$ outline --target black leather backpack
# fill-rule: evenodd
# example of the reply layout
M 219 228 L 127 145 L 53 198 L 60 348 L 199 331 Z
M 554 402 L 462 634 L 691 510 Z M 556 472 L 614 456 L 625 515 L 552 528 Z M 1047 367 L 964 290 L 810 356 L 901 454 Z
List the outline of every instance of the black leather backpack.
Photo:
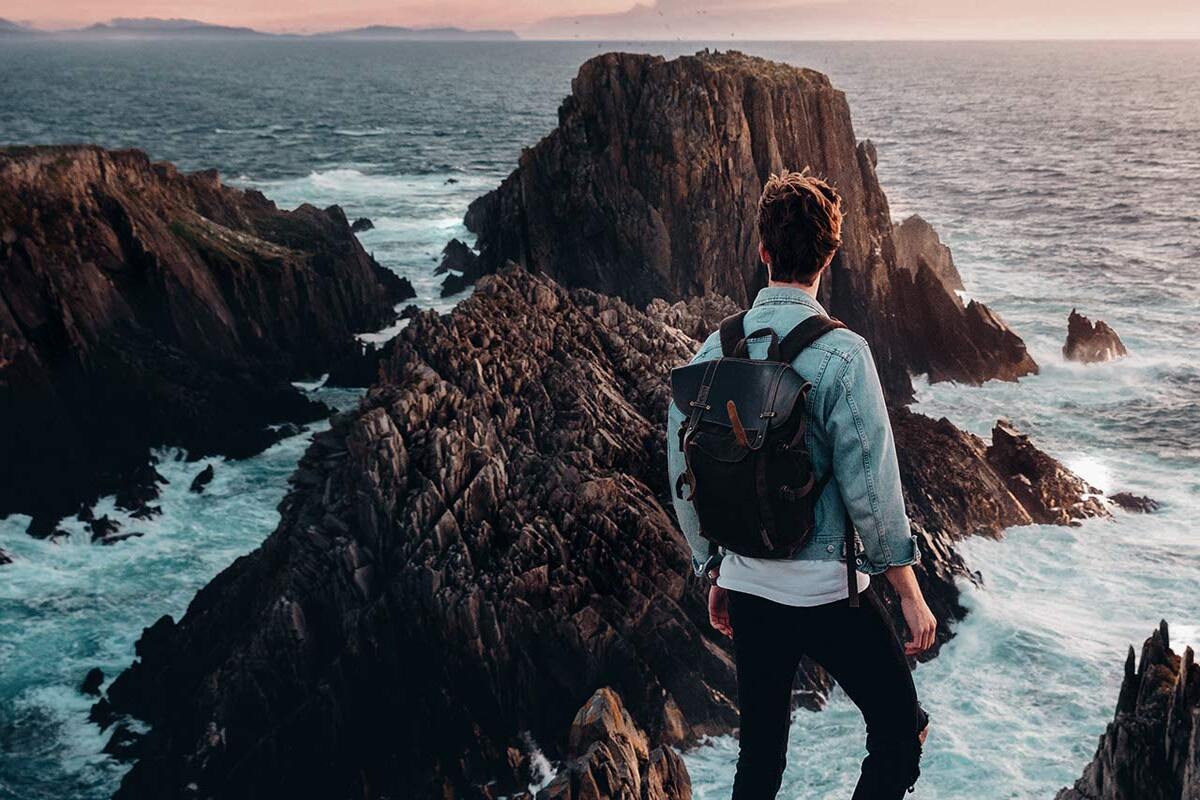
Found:
M 812 386 L 790 366 L 801 352 L 825 333 L 845 326 L 838 321 L 818 314 L 803 320 L 780 340 L 771 328 L 763 328 L 743 336 L 745 311 L 722 320 L 720 327 L 722 357 L 673 369 L 671 375 L 673 401 L 686 417 L 677 434 L 686 465 L 675 484 L 677 497 L 692 501 L 700 521 L 700 532 L 714 551 L 718 546 L 737 554 L 755 558 L 784 559 L 792 557 L 811 536 L 815 522 L 815 506 L 831 475 L 816 476 L 804 440 L 808 425 L 807 396 Z M 848 519 L 846 524 L 847 582 L 852 605 L 857 605 L 854 530 Z M 770 336 L 767 359 L 757 360 L 748 358 L 747 339 Z

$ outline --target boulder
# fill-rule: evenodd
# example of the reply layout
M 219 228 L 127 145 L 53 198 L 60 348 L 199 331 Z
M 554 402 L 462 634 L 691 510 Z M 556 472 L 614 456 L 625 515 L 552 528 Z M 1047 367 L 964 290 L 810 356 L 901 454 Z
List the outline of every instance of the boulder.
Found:
M 215 471 L 212 463 L 208 464 L 198 473 L 190 484 L 189 491 L 195 493 L 203 493 L 208 485 L 215 477 Z
M 1138 495 L 1128 492 L 1117 492 L 1109 496 L 1109 500 L 1122 509 L 1138 513 L 1152 513 L 1161 509 L 1161 504 L 1152 498 L 1142 495 Z
M 1067 339 L 1062 351 L 1067 360 L 1088 363 L 1104 362 L 1127 355 L 1128 351 L 1117 334 L 1108 324 L 1098 319 L 1094 324 L 1085 316 L 1079 314 L 1073 308 L 1069 315 Z
M 1200 797 L 1200 673 L 1190 646 L 1179 656 L 1171 649 L 1167 624 L 1164 620 L 1142 647 L 1140 659 L 1136 661 L 1133 646 L 1129 649 L 1114 718 L 1101 737 L 1094 757 L 1074 786 L 1060 791 L 1055 800 L 1195 800 Z
M 350 227 L 351 231 L 356 234 L 370 230 L 375 227 L 372 221 L 368 218 L 363 217 L 355 220 Z
M 400 280 L 365 254 L 339 207 L 280 210 L 260 193 L 224 187 L 214 170 L 187 175 L 136 150 L 108 150 L 93 146 L 0 147 L 0 513 L 72 514 L 79 503 L 116 490 L 126 475 L 145 462 L 149 446 L 178 444 L 194 455 L 255 452 L 272 443 L 266 425 L 285 419 L 310 422 L 327 412 L 291 387 L 289 380 L 319 373 L 355 345 L 352 334 L 391 323 Z
M 767 280 L 758 260 L 754 219 L 761 188 L 771 173 L 805 168 L 828 179 L 842 195 L 845 214 L 843 243 L 820 294 L 824 306 L 870 342 L 888 394 L 900 403 L 912 398 L 910 372 L 975 384 L 994 378 L 1010 380 L 1038 371 L 1023 342 L 995 314 L 976 302 L 964 305 L 935 270 L 945 259 L 921 243 L 922 262 L 900 264 L 888 202 L 877 180 L 875 147 L 856 141 L 846 98 L 820 73 L 731 52 L 704 52 L 674 59 L 626 53 L 603 54 L 584 63 L 560 109 L 558 128 L 521 156 L 518 168 L 496 189 L 471 204 L 464 223 L 477 235 L 480 274 L 493 272 L 510 260 L 573 287 L 585 287 L 621 297 L 642 308 L 657 297 L 670 302 L 697 295 L 722 294 L 744 307 Z
M 89 670 L 79 688 L 81 693 L 99 697 L 101 693 L 100 688 L 104 681 L 104 673 L 99 667 Z

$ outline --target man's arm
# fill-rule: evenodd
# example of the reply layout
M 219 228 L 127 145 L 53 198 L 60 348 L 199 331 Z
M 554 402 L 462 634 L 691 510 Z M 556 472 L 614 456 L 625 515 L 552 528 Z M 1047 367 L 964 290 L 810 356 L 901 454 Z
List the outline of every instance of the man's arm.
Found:
M 910 631 L 910 639 L 905 645 L 906 654 L 915 655 L 933 644 L 937 624 L 923 597 L 911 565 L 917 562 L 920 556 L 905 509 L 894 439 L 879 378 L 869 348 L 864 344 L 845 363 L 836 377 L 835 396 L 826 427 L 833 446 L 833 467 L 844 503 L 864 546 L 858 570 L 871 574 L 884 573 L 900 597 L 903 614 Z

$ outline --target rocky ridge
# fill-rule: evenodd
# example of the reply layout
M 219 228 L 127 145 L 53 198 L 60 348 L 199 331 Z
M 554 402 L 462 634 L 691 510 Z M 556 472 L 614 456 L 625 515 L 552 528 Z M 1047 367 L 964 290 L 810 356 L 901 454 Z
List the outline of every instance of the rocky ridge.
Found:
M 613 688 L 652 746 L 681 745 L 737 725 L 730 643 L 707 626 L 703 584 L 691 575 L 685 542 L 671 516 L 665 466 L 666 369 L 689 358 L 699 344 L 678 327 L 708 330 L 725 310 L 711 298 L 637 309 L 616 298 L 560 285 L 514 266 L 481 280 L 474 294 L 445 317 L 424 311 L 399 335 L 376 385 L 357 411 L 337 416 L 330 431 L 318 435 L 297 470 L 275 534 L 201 590 L 180 623 L 165 617 L 143 634 L 135 664 L 115 680 L 103 702 L 152 724 L 119 797 L 253 796 L 270 790 L 300 797 L 339 796 L 517 795 L 530 781 L 528 736 L 555 761 L 572 764 L 587 750 L 569 745 L 570 714 L 603 686 Z M 898 408 L 895 414 L 907 498 L 923 559 L 917 574 L 942 622 L 939 641 L 950 637 L 948 623 L 962 614 L 953 580 L 971 576 L 955 550 L 956 539 L 976 532 L 992 535 L 1045 513 L 1008 489 L 1025 462 L 1006 444 L 998 449 L 949 425 Z M 801 702 L 816 706 L 830 683 L 818 668 L 806 663 L 797 679 Z M 1062 472 L 1025 474 L 1033 486 L 1063 487 Z M 1049 506 L 1075 510 L 1082 499 L 1063 496 Z
M 1057 800 L 1200 800 L 1200 672 L 1190 646 L 1179 656 L 1171 649 L 1167 624 L 1164 620 L 1143 645 L 1140 658 L 1136 660 L 1133 646 L 1129 650 L 1114 719 L 1101 737 L 1095 756 L 1075 785 L 1058 792 Z
M 272 442 L 267 423 L 316 419 L 328 412 L 293 389 L 288 379 L 322 373 L 332 364 L 357 354 L 354 332 L 378 328 L 394 319 L 393 306 L 412 287 L 374 262 L 358 244 L 341 209 L 306 206 L 283 212 L 259 193 L 223 187 L 215 171 L 186 175 L 135 150 L 111 151 L 92 146 L 0 148 L 0 514 L 20 511 L 54 519 L 101 493 L 117 490 L 129 472 L 145 466 L 149 445 L 183 445 L 194 455 L 218 452 L 245 456 Z
M 901 263 L 887 200 L 876 176 L 874 146 L 856 141 L 845 96 L 822 74 L 736 53 L 703 52 L 669 61 L 648 55 L 609 52 L 582 65 L 559 111 L 559 127 L 522 154 L 518 168 L 494 191 L 473 202 L 466 216 L 467 227 L 477 234 L 478 258 L 469 273 L 485 275 L 511 260 L 573 287 L 585 287 L 622 297 L 641 307 L 658 297 L 671 301 L 715 292 L 745 306 L 767 279 L 756 253 L 755 210 L 761 189 L 771 172 L 806 168 L 830 180 L 844 200 L 843 243 L 821 292 L 823 305 L 871 343 L 888 394 L 899 403 L 912 399 L 910 373 L 974 384 L 993 378 L 1010 380 L 1038 371 L 1022 340 L 982 303 L 963 303 L 934 269 L 945 261 L 944 247 L 934 237 L 904 237 L 906 263 Z

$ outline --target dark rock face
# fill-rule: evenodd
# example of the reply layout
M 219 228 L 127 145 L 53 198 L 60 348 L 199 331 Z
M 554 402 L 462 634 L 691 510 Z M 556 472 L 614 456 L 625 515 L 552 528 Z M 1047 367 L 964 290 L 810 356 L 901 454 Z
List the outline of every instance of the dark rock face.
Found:
M 992 313 L 974 301 L 965 308 L 929 265 L 900 265 L 887 200 L 876 178 L 874 147 L 856 142 L 845 97 L 824 75 L 734 53 L 705 53 L 672 59 L 612 52 L 584 63 L 559 111 L 559 127 L 522 155 L 519 166 L 498 189 L 472 203 L 465 220 L 469 229 L 478 234 L 479 272 L 493 272 L 509 259 L 566 284 L 618 295 L 642 307 L 657 297 L 670 301 L 717 292 L 744 306 L 767 279 L 758 259 L 754 218 L 761 187 L 772 172 L 806 168 L 828 178 L 845 199 L 844 242 L 822 291 L 825 307 L 870 341 L 890 396 L 902 402 L 912 397 L 908 373 L 928 373 L 932 379 L 979 383 L 991 378 L 1012 379 L 1038 370 L 1021 340 Z
M 645 733 L 637 727 L 617 694 L 607 687 L 598 690 L 577 713 L 568 733 L 567 757 L 571 759 L 550 784 L 538 794 L 538 800 L 590 800 L 594 798 L 611 798 L 615 800 L 691 800 L 691 780 L 681 758 L 671 747 L 663 745 L 651 750 Z
M 961 277 L 954 263 L 950 248 L 944 244 L 932 226 L 919 215 L 914 214 L 893 226 L 893 239 L 896 251 L 896 263 L 914 274 L 918 272 L 922 261 L 927 264 L 949 290 L 961 290 L 965 288 Z
M 1069 314 L 1067 339 L 1063 349 L 1063 355 L 1068 360 L 1089 363 L 1103 362 L 1126 355 L 1128 351 L 1115 331 L 1105 321 L 1097 320 L 1094 324 L 1086 317 L 1073 310 Z
M 100 696 L 100 688 L 104 681 L 104 673 L 99 667 L 89 670 L 79 688 L 80 693 L 96 696 Z
M 141 152 L 73 146 L 0 148 L 0 510 L 65 514 L 100 491 L 113 491 L 121 474 L 144 462 L 148 444 L 178 444 L 197 454 L 256 452 L 272 441 L 264 425 L 282 419 L 311 420 L 327 412 L 292 389 L 287 379 L 316 373 L 355 347 L 351 334 L 390 323 L 401 286 L 362 250 L 339 208 L 281 211 L 259 193 L 222 187 L 215 171 L 183 175 L 167 164 L 154 164 Z
M 1195 800 L 1200 797 L 1200 669 L 1196 666 L 1192 649 L 1187 647 L 1181 657 L 1170 650 L 1168 626 L 1165 620 L 1144 644 L 1136 670 L 1134 649 L 1130 647 L 1114 719 L 1101 737 L 1095 756 L 1073 788 L 1062 789 L 1056 800 Z
M 368 218 L 363 217 L 355 220 L 350 226 L 353 233 L 359 233 L 374 229 L 374 223 Z
M 166 617 L 143 634 L 136 663 L 110 686 L 109 702 L 153 724 L 119 796 L 177 798 L 194 781 L 202 795 L 237 797 L 274 792 L 300 797 L 463 794 L 517 794 L 529 781 L 520 754 L 526 732 L 556 761 L 582 757 L 569 743 L 570 714 L 603 686 L 615 690 L 652 745 L 683 743 L 737 726 L 730 643 L 707 626 L 704 585 L 692 576 L 685 542 L 669 512 L 664 433 L 668 369 L 690 357 L 699 344 L 663 318 L 708 331 L 724 309 L 705 298 L 641 312 L 617 298 L 571 289 L 514 267 L 482 279 L 474 294 L 446 316 L 424 311 L 400 334 L 375 386 L 357 411 L 335 416 L 330 432 L 319 434 L 298 468 L 277 529 L 258 551 L 240 559 L 200 592 L 179 624 Z M 962 615 L 952 579 L 968 572 L 954 550 L 955 539 L 1029 518 L 989 459 L 983 443 L 944 424 L 900 410 L 897 435 L 926 445 L 903 448 L 905 484 L 925 560 L 918 573 L 943 619 Z M 805 664 L 797 681 L 805 704 L 816 706 L 830 682 L 818 668 Z M 646 767 L 664 785 L 680 785 L 674 761 Z

